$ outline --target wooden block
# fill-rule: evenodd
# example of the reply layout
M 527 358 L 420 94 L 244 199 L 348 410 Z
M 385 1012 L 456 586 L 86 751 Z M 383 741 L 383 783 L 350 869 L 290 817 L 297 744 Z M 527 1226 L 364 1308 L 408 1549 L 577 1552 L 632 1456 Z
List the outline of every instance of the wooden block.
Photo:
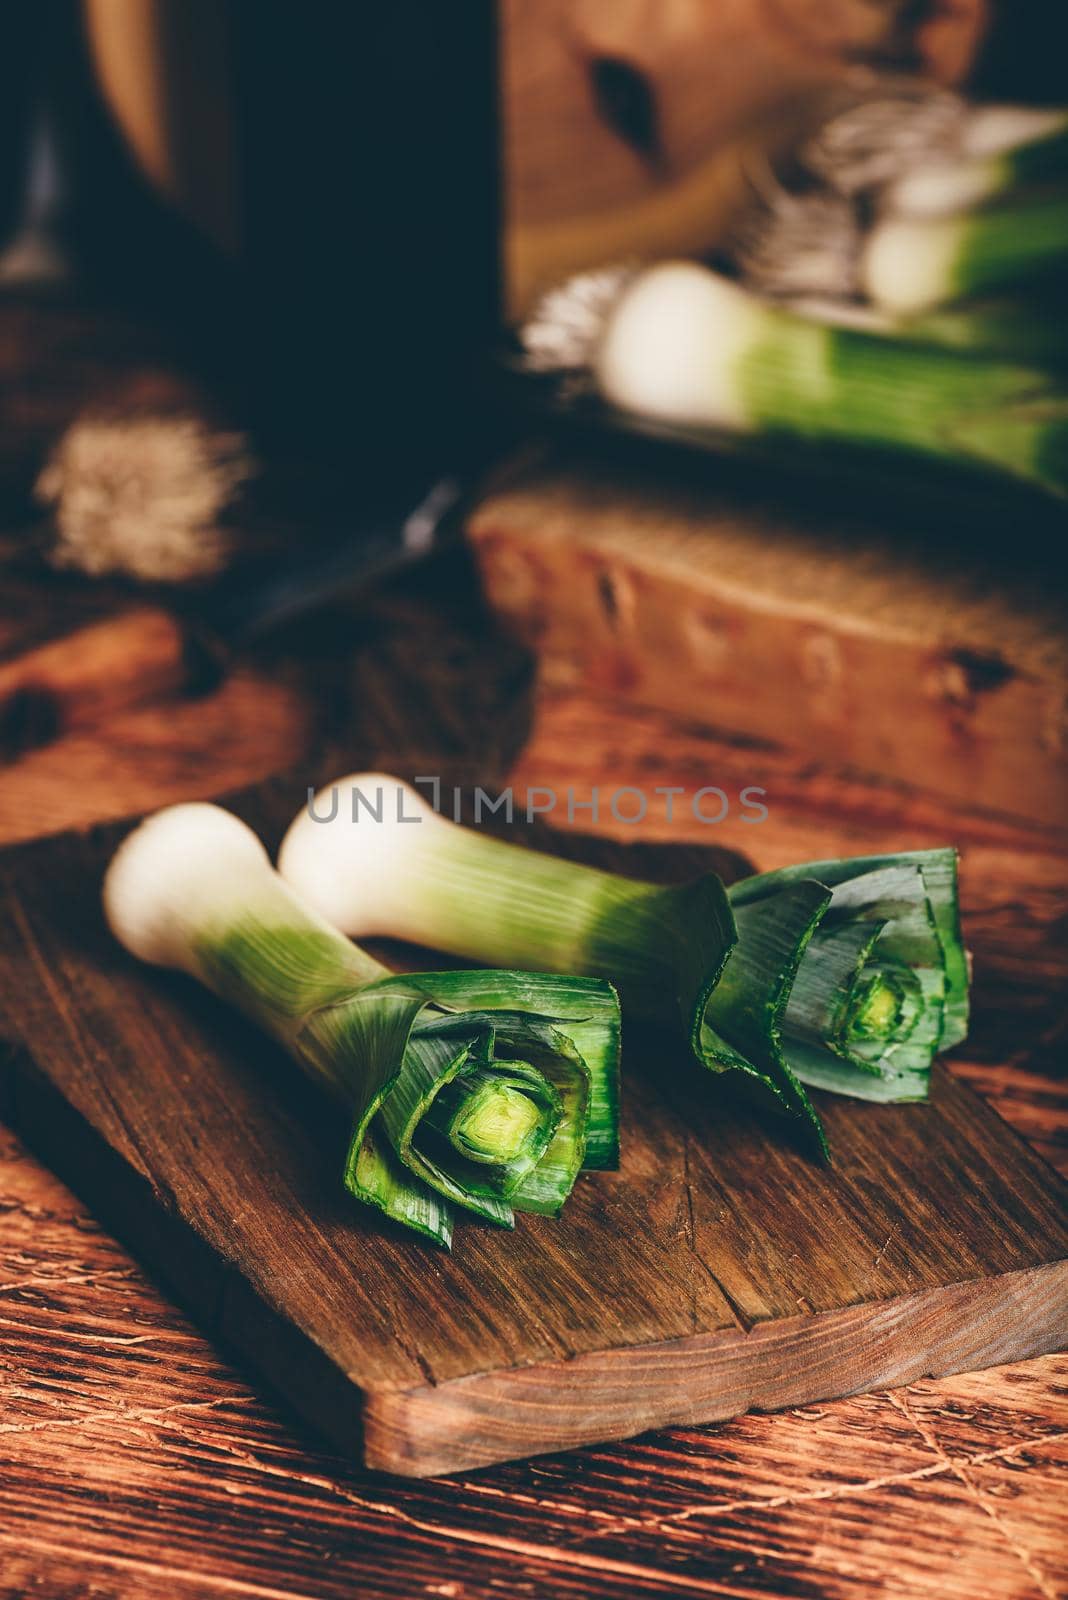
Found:
M 15 1047 L 3 1075 L 8 1118 L 175 1287 L 214 1334 L 237 1349 L 314 1423 L 369 1466 L 416 1477 L 766 1406 L 786 1406 L 1053 1350 L 1068 1332 L 1068 1219 L 1064 1186 L 977 1097 L 939 1070 L 930 1105 L 880 1108 L 825 1098 L 820 1103 L 837 1161 L 819 1169 L 751 1114 L 717 1100 L 715 1084 L 675 1046 L 628 1030 L 622 1172 L 583 1177 L 560 1220 L 520 1217 L 514 1235 L 465 1225 L 450 1256 L 384 1227 L 345 1196 L 338 1180 L 345 1128 L 272 1044 L 189 982 L 138 967 L 106 936 L 99 908 L 100 875 L 118 835 L 113 830 L 22 847 L 2 860 L 0 1031 Z M 272 844 L 305 793 L 295 780 L 238 807 Z
M 870 773 L 973 808 L 1063 829 L 1068 821 L 1068 612 L 1043 556 L 1022 537 L 983 543 L 849 517 L 716 492 L 691 481 L 556 464 L 550 456 L 518 467 L 475 509 L 469 532 L 491 605 L 538 653 L 542 677 L 549 685 L 582 686 L 634 706 L 659 708 L 695 725 L 771 742 L 837 771 Z

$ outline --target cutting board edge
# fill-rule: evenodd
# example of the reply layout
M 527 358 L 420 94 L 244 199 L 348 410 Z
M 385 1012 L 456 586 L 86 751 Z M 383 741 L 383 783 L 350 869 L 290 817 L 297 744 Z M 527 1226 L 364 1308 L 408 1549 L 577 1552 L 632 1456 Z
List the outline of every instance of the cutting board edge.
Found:
M 362 1407 L 367 1390 L 305 1332 L 268 1302 L 235 1263 L 218 1254 L 145 1174 L 112 1145 L 38 1067 L 24 1042 L 0 1033 L 0 1118 L 91 1212 L 94 1220 L 134 1256 L 142 1269 L 207 1336 L 220 1345 L 237 1364 L 266 1382 L 271 1392 L 334 1447 L 362 1460 Z
M 1068 1257 L 1064 1258 L 990 1278 L 975 1278 L 885 1300 L 673 1340 L 586 1353 L 564 1361 L 504 1369 L 411 1388 L 369 1389 L 364 1401 L 364 1464 L 371 1469 L 413 1478 L 435 1476 L 520 1458 L 631 1437 L 649 1430 L 726 1421 L 746 1412 L 780 1410 L 1051 1354 L 1068 1345 Z
M 192 1315 L 325 1439 L 372 1470 L 408 1477 L 429 1477 L 626 1437 L 660 1427 L 697 1425 L 729 1419 L 750 1410 L 777 1410 L 1050 1353 L 1068 1343 L 1068 1258 L 875 1302 L 640 1345 L 610 1347 L 558 1361 L 494 1369 L 434 1384 L 363 1385 L 264 1299 L 236 1265 L 223 1259 L 58 1090 L 22 1043 L 8 1041 L 0 1065 L 0 1115 Z M 1012 1312 L 1008 1328 L 992 1337 L 991 1318 Z M 937 1315 L 936 1336 L 917 1337 Z

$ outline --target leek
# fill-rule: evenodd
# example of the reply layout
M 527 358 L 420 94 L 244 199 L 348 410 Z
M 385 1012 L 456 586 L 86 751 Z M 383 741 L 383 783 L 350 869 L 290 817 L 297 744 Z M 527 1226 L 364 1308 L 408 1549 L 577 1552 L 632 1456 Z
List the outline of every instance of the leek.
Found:
M 104 886 L 105 913 L 116 937 L 141 960 L 189 973 L 271 1033 L 306 1071 L 345 1105 L 353 1123 L 343 1180 L 350 1194 L 416 1232 L 448 1248 L 457 1210 L 509 1228 L 517 1211 L 557 1214 L 583 1167 L 611 1167 L 617 1160 L 619 1006 L 611 986 L 599 980 L 498 970 L 394 974 L 342 936 L 278 876 L 257 836 L 229 812 L 200 803 L 174 806 L 147 820 L 124 841 L 109 867 Z
M 1032 295 L 1028 301 L 1012 300 L 970 302 L 938 308 L 897 328 L 903 338 L 968 353 L 994 356 L 1061 367 L 1068 358 L 1068 307 L 1050 297 Z
M 1063 193 L 1040 193 L 994 207 L 948 216 L 889 216 L 874 227 L 865 245 L 861 267 L 861 286 L 875 304 L 892 315 L 906 318 L 970 296 L 981 295 L 1048 275 L 1062 267 L 1068 250 L 1068 204 Z
M 990 108 L 973 114 L 962 135 L 960 154 L 925 160 L 887 186 L 880 197 L 884 209 L 896 215 L 928 218 L 957 214 L 1028 185 L 1063 180 L 1068 172 L 1068 111 L 1033 112 L 1025 109 Z
M 625 286 L 608 318 L 594 365 L 602 395 L 622 408 L 683 426 L 721 428 L 907 449 L 940 459 L 996 466 L 1057 492 L 1068 492 L 1068 392 L 1051 375 L 1035 368 L 890 341 L 878 335 L 814 321 L 771 306 L 701 265 L 676 261 L 647 269 Z
M 822 1131 L 805 1084 L 868 1100 L 900 1101 L 924 1098 L 933 1054 L 964 1037 L 968 980 L 957 915 L 955 855 L 949 850 L 816 863 L 750 878 L 727 890 L 713 873 L 681 886 L 654 885 L 547 856 L 448 822 L 398 778 L 365 773 L 340 780 L 295 819 L 282 845 L 278 870 L 328 920 L 349 935 L 385 934 L 441 948 L 472 960 L 502 959 L 536 969 L 580 971 L 618 983 L 626 1009 L 683 1034 L 701 1062 L 771 1108 L 797 1118 L 822 1148 Z

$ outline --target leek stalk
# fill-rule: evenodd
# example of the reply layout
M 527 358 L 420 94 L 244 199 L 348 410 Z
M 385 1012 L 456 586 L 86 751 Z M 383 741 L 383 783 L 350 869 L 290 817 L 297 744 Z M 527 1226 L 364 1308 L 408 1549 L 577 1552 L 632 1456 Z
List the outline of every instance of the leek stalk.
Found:
M 804 1085 L 887 1103 L 924 1098 L 934 1053 L 964 1037 L 969 983 L 957 916 L 955 855 L 950 849 L 815 863 L 747 879 L 727 891 L 715 874 L 666 888 L 564 861 L 449 823 L 398 778 L 364 773 L 340 780 L 295 819 L 282 845 L 278 870 L 326 919 L 349 935 L 386 934 L 444 949 L 472 960 L 502 959 L 536 969 L 578 971 L 618 982 L 626 1009 L 681 1032 L 706 1068 L 731 1073 L 750 1096 L 799 1120 L 822 1148 L 822 1130 Z
M 1031 295 L 1027 301 L 1007 299 L 963 302 L 938 308 L 905 322 L 877 320 L 873 325 L 873 331 L 913 343 L 931 345 L 965 354 L 992 356 L 1044 366 L 1063 366 L 1068 356 L 1068 314 L 1053 296 Z
M 720 428 L 905 449 L 946 460 L 995 466 L 1060 493 L 1068 492 L 1068 391 L 1049 373 L 1025 365 L 963 356 L 808 319 L 768 304 L 700 265 L 678 261 L 649 268 L 628 282 L 609 316 L 594 366 L 602 395 L 621 408 L 683 426 Z
M 1032 294 L 1027 301 L 1007 298 L 964 302 L 939 308 L 903 322 L 849 301 L 803 296 L 784 302 L 796 315 L 825 324 L 862 331 L 874 336 L 912 344 L 933 346 L 962 354 L 992 356 L 1041 366 L 1062 368 L 1068 356 L 1068 314 L 1053 295 Z
M 965 352 L 991 355 L 1047 365 L 1063 365 L 1068 355 L 1068 307 L 1052 298 L 1032 294 L 1027 301 L 1005 300 L 990 302 L 971 302 L 939 308 L 897 330 L 905 337 Z
M 104 885 L 105 914 L 116 937 L 141 960 L 189 973 L 271 1033 L 309 1074 L 344 1104 L 353 1122 L 343 1181 L 350 1194 L 446 1248 L 458 1210 L 510 1228 L 516 1211 L 557 1214 L 582 1168 L 617 1164 L 619 1006 L 610 984 L 594 979 L 497 970 L 394 974 L 342 936 L 278 876 L 256 834 L 222 808 L 200 803 L 172 807 L 147 820 L 125 840 L 111 863 Z

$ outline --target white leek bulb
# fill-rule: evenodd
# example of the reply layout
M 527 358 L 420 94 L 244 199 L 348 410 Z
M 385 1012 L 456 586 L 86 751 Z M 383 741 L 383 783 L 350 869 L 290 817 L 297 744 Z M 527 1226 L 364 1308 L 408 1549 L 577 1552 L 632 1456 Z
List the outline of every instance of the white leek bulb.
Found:
M 955 267 L 961 243 L 961 226 L 956 219 L 922 220 L 902 217 L 888 219 L 873 229 L 862 262 L 862 280 L 865 291 L 876 305 L 891 315 L 909 317 L 953 297 Z
M 414 788 L 393 776 L 373 772 L 352 774 L 335 781 L 299 812 L 285 835 L 278 858 L 279 872 L 295 891 L 336 928 L 354 938 L 378 934 L 419 941 L 425 932 L 418 910 L 420 874 L 435 855 L 435 844 L 443 845 L 455 832 Z
M 1061 182 L 1065 165 L 1068 116 L 1064 111 L 1037 111 L 1030 108 L 997 106 L 973 111 L 965 125 L 958 154 L 922 162 L 887 187 L 882 196 L 882 207 L 888 214 L 927 217 L 957 215 L 997 197 L 1011 201 L 1025 193 L 1029 185 Z
M 298 895 L 337 928 L 355 938 L 380 935 L 438 948 L 486 966 L 541 971 L 619 973 L 615 958 L 604 954 L 622 924 L 620 897 L 649 897 L 649 885 L 626 885 L 622 891 L 612 876 L 518 847 L 477 828 L 463 828 L 436 813 L 420 795 L 396 777 L 366 772 L 341 778 L 319 794 L 292 822 L 279 854 L 279 871 Z
M 736 371 L 738 363 L 763 333 L 765 314 L 756 300 L 732 282 L 693 262 L 666 262 L 642 272 L 625 288 L 608 319 L 594 365 L 599 386 L 606 399 L 625 409 L 679 424 L 746 429 L 751 421 Z
M 206 929 L 223 925 L 258 901 L 292 898 L 273 870 L 267 852 L 255 833 L 234 815 L 213 804 L 195 802 L 168 807 L 145 820 L 125 839 L 108 868 L 102 894 L 106 919 L 116 938 L 133 954 L 148 963 L 196 973 L 194 943 Z

